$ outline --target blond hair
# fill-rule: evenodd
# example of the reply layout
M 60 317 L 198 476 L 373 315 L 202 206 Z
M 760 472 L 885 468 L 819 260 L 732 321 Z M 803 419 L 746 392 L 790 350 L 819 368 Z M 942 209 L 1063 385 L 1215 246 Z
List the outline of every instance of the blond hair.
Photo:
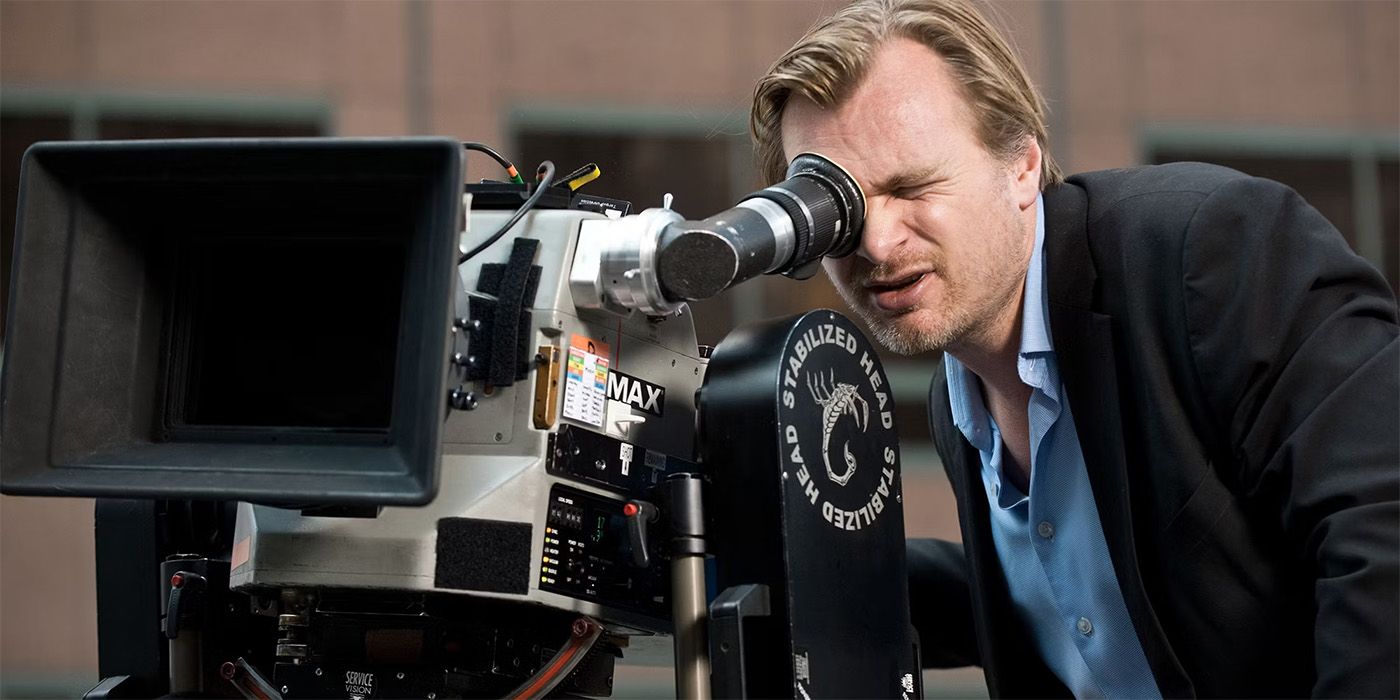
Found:
M 947 62 L 978 124 L 980 139 L 988 151 L 1008 161 L 1024 153 L 1027 137 L 1034 137 L 1042 147 L 1041 189 L 1062 182 L 1064 176 L 1048 152 L 1048 133 L 1045 103 L 1013 50 L 969 0 L 857 0 L 814 27 L 771 67 L 755 88 L 750 122 L 759 168 L 769 183 L 784 179 L 786 164 L 780 129 L 783 110 L 792 95 L 803 97 L 822 107 L 833 107 L 845 99 L 863 78 L 878 47 L 888 39 L 902 36 L 928 46 Z

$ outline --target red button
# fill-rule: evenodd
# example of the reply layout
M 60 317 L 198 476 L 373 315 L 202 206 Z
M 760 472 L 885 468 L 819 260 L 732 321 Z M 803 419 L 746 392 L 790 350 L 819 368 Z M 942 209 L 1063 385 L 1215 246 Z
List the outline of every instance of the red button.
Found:
M 625 516 L 631 517 L 637 515 L 640 509 L 636 504 L 632 503 L 628 503 L 624 505 L 623 511 Z
M 174 588 L 179 588 L 183 586 L 184 580 L 182 575 L 177 573 L 171 577 L 171 586 Z

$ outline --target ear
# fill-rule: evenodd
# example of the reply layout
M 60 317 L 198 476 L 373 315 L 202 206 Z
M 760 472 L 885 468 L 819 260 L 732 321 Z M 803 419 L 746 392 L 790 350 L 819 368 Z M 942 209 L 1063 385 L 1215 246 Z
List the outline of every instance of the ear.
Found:
M 1011 192 L 1019 207 L 1023 210 L 1033 207 L 1040 192 L 1042 153 L 1038 140 L 1033 136 L 1027 136 L 1024 152 L 1011 162 Z

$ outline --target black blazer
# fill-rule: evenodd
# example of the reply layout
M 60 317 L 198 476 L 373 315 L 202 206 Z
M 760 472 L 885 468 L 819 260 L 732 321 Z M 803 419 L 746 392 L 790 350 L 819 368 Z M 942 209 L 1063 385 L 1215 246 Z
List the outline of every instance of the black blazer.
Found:
M 1118 582 L 1160 689 L 1167 696 L 1400 695 L 1400 601 L 1400 359 L 1394 294 L 1373 267 L 1351 252 L 1335 229 L 1293 191 L 1275 183 L 1206 164 L 1182 164 L 1083 174 L 1045 193 L 1047 278 L 1051 332 Z M 1011 603 L 992 540 L 978 454 L 952 424 L 943 369 L 936 369 L 930 393 L 930 427 L 957 498 L 964 546 L 927 540 L 909 542 L 912 609 L 928 665 L 981 664 L 993 696 L 1061 696 L 1067 692 L 1040 659 Z

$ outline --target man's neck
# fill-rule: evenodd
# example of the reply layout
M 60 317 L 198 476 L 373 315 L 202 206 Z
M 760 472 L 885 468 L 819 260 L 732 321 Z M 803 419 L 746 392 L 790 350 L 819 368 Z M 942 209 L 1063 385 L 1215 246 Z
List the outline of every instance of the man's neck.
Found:
M 1021 277 L 1014 286 L 1010 297 L 995 316 L 956 343 L 944 349 L 977 376 L 985 386 L 1000 393 L 1007 393 L 1025 386 L 1020 379 L 1017 366 L 1022 334 L 1022 316 L 1025 303 L 1027 271 L 1023 269 Z M 1023 252 L 1027 267 L 1033 258 L 1036 241 L 1038 207 L 1034 206 L 1021 211 L 1025 247 Z
M 1014 303 L 1008 304 L 1005 312 L 986 325 L 979 336 L 970 339 L 947 351 L 980 379 L 983 403 L 999 428 L 1005 448 L 1002 464 L 1002 475 L 1024 493 L 1029 493 L 1031 469 L 1027 408 L 1032 389 L 1020 379 L 1018 361 L 1021 339 L 1021 320 L 1024 302 L 1024 284 L 1016 292 Z
M 1021 489 L 1022 493 L 1028 493 L 1031 468 L 1028 415 L 1027 411 L 1032 390 L 1020 377 L 1018 362 L 1022 340 L 1022 323 L 1026 303 L 1041 303 L 1040 299 L 1026 300 L 1026 275 L 1023 274 L 1002 309 L 979 328 L 947 351 L 980 380 L 983 402 L 1000 431 L 1004 445 L 1003 476 Z M 1022 211 L 1027 235 L 1026 261 L 1034 259 L 1038 206 Z
M 1017 363 L 1021 340 L 1021 321 L 1024 302 L 1024 283 L 1017 286 L 1012 302 L 1006 305 L 999 314 L 975 333 L 947 349 L 961 364 L 978 377 L 985 386 L 1003 393 L 1017 385 L 1024 386 L 1018 374 Z

